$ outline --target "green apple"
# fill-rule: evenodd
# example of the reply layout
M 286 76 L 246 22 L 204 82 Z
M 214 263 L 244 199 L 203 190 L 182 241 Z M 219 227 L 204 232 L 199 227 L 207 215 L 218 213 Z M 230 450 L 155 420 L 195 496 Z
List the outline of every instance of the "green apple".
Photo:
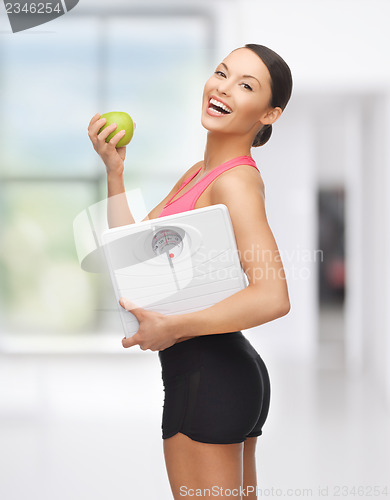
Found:
M 106 123 L 101 128 L 98 133 L 113 123 L 117 123 L 117 127 L 106 139 L 107 144 L 115 134 L 122 130 L 125 130 L 125 135 L 120 140 L 116 146 L 117 148 L 128 145 L 131 140 L 133 136 L 134 130 L 134 126 L 133 121 L 130 115 L 125 112 L 112 111 L 114 112 L 110 112 L 102 114 L 100 118 L 106 118 Z

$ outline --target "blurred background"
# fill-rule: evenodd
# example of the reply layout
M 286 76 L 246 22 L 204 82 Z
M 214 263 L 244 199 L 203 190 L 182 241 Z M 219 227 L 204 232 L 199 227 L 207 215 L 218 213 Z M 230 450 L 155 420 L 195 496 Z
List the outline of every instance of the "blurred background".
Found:
M 171 499 L 162 450 L 161 429 L 163 390 L 157 352 L 121 348 L 122 331 L 108 275 L 84 272 L 80 267 L 73 237 L 73 220 L 78 213 L 106 197 L 105 168 L 89 142 L 87 126 L 95 112 L 126 110 L 138 125 L 127 151 L 125 180 L 127 190 L 141 188 L 148 212 L 163 199 L 184 171 L 202 158 L 207 134 L 200 122 L 202 87 L 217 65 L 233 49 L 249 43 L 265 44 L 280 54 L 290 66 L 294 81 L 293 96 L 266 146 L 251 149 L 266 186 L 266 212 L 283 260 L 290 292 L 291 310 L 287 316 L 244 332 L 267 364 L 272 383 L 271 408 L 257 450 L 259 488 L 270 496 L 347 497 L 389 495 L 390 450 L 390 267 L 386 258 L 390 253 L 390 140 L 390 67 L 388 63 L 390 3 L 385 0 L 278 0 L 136 1 L 124 0 L 83 0 L 68 15 L 28 31 L 12 34 L 3 4 L 0 8 L 0 326 L 0 498 L 5 499 Z

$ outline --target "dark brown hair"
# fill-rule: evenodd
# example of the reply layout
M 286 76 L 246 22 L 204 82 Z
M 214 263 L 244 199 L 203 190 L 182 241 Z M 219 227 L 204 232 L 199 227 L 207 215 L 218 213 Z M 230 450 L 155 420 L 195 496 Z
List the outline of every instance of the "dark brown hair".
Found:
M 283 111 L 291 97 L 293 83 L 290 69 L 286 62 L 274 51 L 265 46 L 256 44 L 246 44 L 244 48 L 248 48 L 257 54 L 266 66 L 270 74 L 271 80 L 271 100 L 269 104 L 272 107 L 280 107 Z M 252 144 L 252 147 L 257 147 L 266 143 L 269 139 L 272 133 L 272 124 L 268 125 L 264 125 L 255 138 Z

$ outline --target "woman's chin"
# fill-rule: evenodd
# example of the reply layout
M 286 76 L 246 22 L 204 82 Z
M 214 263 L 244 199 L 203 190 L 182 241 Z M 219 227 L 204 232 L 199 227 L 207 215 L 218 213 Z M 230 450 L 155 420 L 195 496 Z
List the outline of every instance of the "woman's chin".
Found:
M 206 113 L 206 115 L 202 113 L 201 120 L 201 124 L 204 128 L 210 132 L 215 131 L 222 131 L 223 129 L 220 124 L 217 120 L 213 119 L 214 117 L 211 116 Z
M 206 121 L 204 116 L 202 112 L 201 120 L 201 124 L 204 129 L 209 130 L 210 124 L 206 122 L 208 122 L 207 118 L 206 117 Z
M 203 120 L 202 119 L 201 124 L 205 130 L 207 130 L 209 132 L 217 132 L 221 130 L 209 124 L 203 122 Z

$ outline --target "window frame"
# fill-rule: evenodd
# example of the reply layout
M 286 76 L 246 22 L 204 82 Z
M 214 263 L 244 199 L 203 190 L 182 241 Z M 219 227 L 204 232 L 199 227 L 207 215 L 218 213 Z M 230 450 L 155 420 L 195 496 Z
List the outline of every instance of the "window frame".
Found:
M 109 354 L 126 352 L 121 345 L 121 337 L 113 346 L 113 335 L 107 331 L 101 332 L 89 332 L 68 337 L 60 333 L 50 336 L 26 332 L 26 334 L 3 331 L 0 335 L 0 354 L 22 354 L 67 353 L 72 354 L 76 353 L 91 354 L 102 353 Z M 216 50 L 216 43 L 215 26 L 217 22 L 217 16 L 210 7 L 179 6 L 161 7 L 148 5 L 141 7 L 113 8 L 94 11 L 89 8 L 79 8 L 72 13 L 75 19 L 88 18 L 98 19 L 98 28 L 101 34 L 97 48 L 97 71 L 98 75 L 104 75 L 107 63 L 107 53 L 105 49 L 106 40 L 104 27 L 106 23 L 116 17 L 122 18 L 126 17 L 147 19 L 156 18 L 201 18 L 205 25 L 207 36 L 206 46 L 212 59 Z M 0 182 L 4 188 L 7 184 L 12 185 L 19 183 L 62 184 L 66 183 L 87 184 L 95 194 L 96 204 L 107 195 L 102 188 L 105 184 L 105 177 L 104 173 L 97 175 L 71 175 L 67 176 L 47 175 L 5 175 L 0 172 Z M 97 104 L 97 109 L 103 109 L 106 93 L 104 77 L 98 79 L 97 90 L 98 99 Z M 102 304 L 103 293 L 100 289 L 96 304 Z M 134 354 L 146 354 L 138 348 L 130 351 Z

